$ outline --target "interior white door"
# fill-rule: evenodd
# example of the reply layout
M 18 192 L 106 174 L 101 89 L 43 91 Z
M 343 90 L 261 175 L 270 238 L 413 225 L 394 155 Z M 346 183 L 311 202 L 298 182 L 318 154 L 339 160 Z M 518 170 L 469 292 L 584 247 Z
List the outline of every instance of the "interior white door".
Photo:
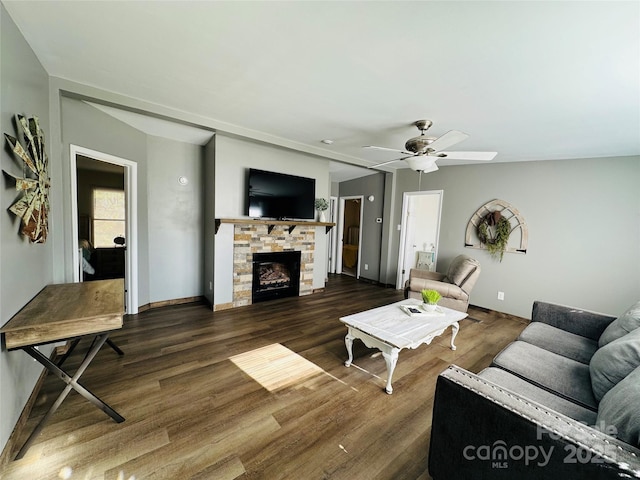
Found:
M 420 252 L 428 252 L 427 256 L 432 259 L 430 270 L 435 270 L 436 265 L 443 191 L 408 192 L 403 195 L 403 208 L 399 257 L 398 264 L 397 288 L 401 289 L 409 277 L 410 269 L 417 266 L 418 257 Z

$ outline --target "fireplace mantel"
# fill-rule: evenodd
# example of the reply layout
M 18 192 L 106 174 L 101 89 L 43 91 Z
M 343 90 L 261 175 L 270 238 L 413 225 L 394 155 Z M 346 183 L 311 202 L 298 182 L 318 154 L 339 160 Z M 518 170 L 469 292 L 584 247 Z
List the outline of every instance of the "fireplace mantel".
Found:
M 268 233 L 270 233 L 276 225 L 285 225 L 289 226 L 288 232 L 290 233 L 294 230 L 296 226 L 301 225 L 314 227 L 325 226 L 326 228 L 326 233 L 328 233 L 335 224 L 330 222 L 322 222 L 298 220 L 273 220 L 263 219 L 241 218 L 215 218 L 215 233 L 217 233 L 220 226 L 223 223 L 246 225 L 268 225 Z

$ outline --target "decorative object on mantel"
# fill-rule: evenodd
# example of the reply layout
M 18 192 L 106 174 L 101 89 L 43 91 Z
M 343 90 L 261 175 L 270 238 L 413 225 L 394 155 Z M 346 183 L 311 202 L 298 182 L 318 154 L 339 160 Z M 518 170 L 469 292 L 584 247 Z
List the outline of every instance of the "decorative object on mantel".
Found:
M 16 189 L 24 194 L 9 207 L 9 211 L 21 218 L 22 226 L 21 233 L 27 237 L 33 243 L 46 243 L 48 230 L 49 195 L 50 179 L 48 172 L 48 159 L 45 151 L 44 134 L 39 125 L 38 116 L 27 118 L 23 115 L 17 114 L 16 120 L 23 133 L 26 146 L 26 151 L 16 138 L 5 133 L 5 137 L 12 150 L 23 162 L 23 174 L 22 178 L 5 171 L 5 174 L 13 178 L 16 183 Z M 33 175 L 27 176 L 27 166 Z
M 321 222 L 326 222 L 326 218 L 325 213 L 329 206 L 329 204 L 327 200 L 323 198 L 317 198 L 315 201 L 315 208 L 319 213 L 318 221 Z
M 519 253 L 526 253 L 528 241 L 528 228 L 524 219 L 518 210 L 504 200 L 495 199 L 483 205 L 473 214 L 467 226 L 464 246 L 472 248 L 486 249 L 492 257 L 502 261 L 504 252 Z M 519 248 L 509 247 L 509 240 L 517 229 L 520 233 L 520 243 Z

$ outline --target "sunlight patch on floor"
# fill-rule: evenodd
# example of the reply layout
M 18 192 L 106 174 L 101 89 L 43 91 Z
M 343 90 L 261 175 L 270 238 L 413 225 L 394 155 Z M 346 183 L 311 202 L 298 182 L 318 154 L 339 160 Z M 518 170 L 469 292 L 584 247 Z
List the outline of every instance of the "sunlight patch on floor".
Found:
M 326 373 L 324 370 L 281 344 L 273 344 L 244 353 L 230 357 L 231 361 L 265 388 L 270 391 L 278 390 L 286 387 L 295 386 L 315 376 Z
M 368 370 L 359 366 L 352 362 L 351 367 L 354 367 L 359 370 L 366 373 L 375 378 L 385 381 L 383 378 Z

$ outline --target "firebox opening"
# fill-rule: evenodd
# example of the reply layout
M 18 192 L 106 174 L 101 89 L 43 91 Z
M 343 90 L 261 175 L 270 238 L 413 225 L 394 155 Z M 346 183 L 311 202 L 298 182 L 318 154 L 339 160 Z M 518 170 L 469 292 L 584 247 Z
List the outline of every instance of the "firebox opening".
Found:
M 299 295 L 300 267 L 301 252 L 297 251 L 288 251 L 284 252 L 258 253 L 253 255 L 252 303 L 270 300 L 273 299 Z

